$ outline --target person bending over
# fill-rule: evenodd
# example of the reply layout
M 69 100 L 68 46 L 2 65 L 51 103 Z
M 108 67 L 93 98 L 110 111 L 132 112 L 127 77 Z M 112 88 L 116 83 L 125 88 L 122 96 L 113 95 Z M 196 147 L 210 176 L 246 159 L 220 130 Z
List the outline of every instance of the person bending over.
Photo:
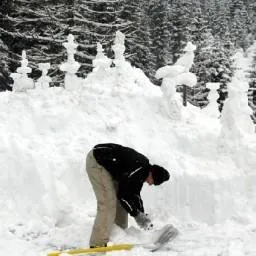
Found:
M 106 246 L 109 240 L 111 229 L 114 223 L 124 229 L 128 227 L 128 214 L 134 217 L 139 227 L 146 230 L 151 230 L 153 226 L 148 216 L 144 212 L 143 202 L 140 195 L 141 190 L 144 182 L 150 184 L 159 185 L 168 180 L 170 176 L 169 172 L 161 166 L 150 164 L 149 159 L 145 156 L 131 148 L 112 143 L 97 144 L 87 155 L 86 162 L 86 170 L 97 200 L 97 213 L 92 230 L 89 244 L 91 248 Z

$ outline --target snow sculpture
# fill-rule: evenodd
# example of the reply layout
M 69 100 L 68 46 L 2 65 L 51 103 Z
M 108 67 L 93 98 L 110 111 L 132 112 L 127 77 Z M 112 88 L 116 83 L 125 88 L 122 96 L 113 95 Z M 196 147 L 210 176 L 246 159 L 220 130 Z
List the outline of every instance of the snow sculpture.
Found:
M 114 62 L 115 66 L 114 72 L 115 78 L 115 86 L 112 90 L 112 93 L 115 94 L 117 89 L 118 90 L 122 89 L 127 90 L 129 87 L 129 91 L 136 88 L 131 88 L 131 85 L 134 84 L 134 77 L 130 74 L 133 74 L 133 69 L 129 62 L 126 61 L 124 56 L 125 48 L 125 44 L 124 46 L 125 40 L 125 35 L 119 31 L 117 31 L 113 46 L 112 46 L 115 56 Z
M 120 67 L 125 61 L 124 55 L 123 55 L 125 51 L 125 45 L 124 47 L 125 39 L 125 35 L 119 31 L 118 32 L 117 30 L 116 35 L 114 42 L 114 46 L 113 44 L 112 48 L 115 54 L 115 58 L 114 62 L 116 66 L 116 67 Z
M 218 105 L 217 100 L 219 97 L 218 91 L 217 90 L 219 87 L 219 83 L 207 83 L 207 87 L 211 90 L 210 91 L 208 95 L 209 104 L 208 105 L 204 110 L 210 116 L 214 118 L 219 118 L 220 114 L 219 110 L 218 109 Z
M 34 81 L 26 75 L 32 72 L 32 70 L 29 66 L 28 68 L 28 61 L 26 55 L 26 53 L 23 49 L 22 54 L 21 67 L 18 67 L 17 69 L 17 73 L 13 73 L 10 75 L 14 82 L 12 86 L 13 87 L 13 91 L 18 92 L 23 92 L 29 89 L 33 89 L 34 87 Z
M 174 79 L 166 78 L 164 79 L 163 79 L 161 87 L 163 94 L 164 101 L 163 104 L 166 111 L 169 117 L 174 120 L 181 120 L 182 118 L 182 100 L 179 94 L 176 93 L 176 82 Z
M 76 73 L 80 67 L 80 65 L 79 63 L 75 61 L 74 56 L 75 53 L 78 45 L 74 41 L 74 36 L 71 34 L 69 34 L 68 37 L 68 42 L 62 44 L 66 48 L 68 57 L 67 62 L 60 65 L 60 70 L 64 71 L 66 72 L 64 82 L 64 88 L 70 90 L 74 90 L 79 88 L 82 84 L 82 79 L 76 76 Z
M 48 76 L 47 75 L 48 71 L 50 67 L 50 63 L 41 63 L 39 64 L 39 68 L 42 72 L 42 75 L 41 76 L 37 81 L 35 84 L 36 88 L 40 89 L 44 89 L 49 88 L 49 83 L 53 80 Z
M 113 61 L 106 56 L 105 56 L 103 48 L 101 44 L 99 43 L 97 43 L 97 54 L 93 62 L 94 71 L 98 71 L 99 73 L 103 72 L 103 73 L 108 69 L 109 69 Z
M 193 63 L 194 57 L 194 50 L 197 48 L 189 41 L 184 50 L 186 53 L 178 59 L 176 63 L 172 66 L 165 66 L 157 70 L 156 75 L 156 79 L 163 79 L 161 89 L 163 93 L 164 101 L 164 106 L 166 111 L 171 119 L 177 120 L 181 120 L 182 116 L 182 100 L 180 96 L 176 92 L 176 85 L 186 85 L 192 87 L 196 85 L 197 79 L 195 75 L 189 71 Z
M 88 88 L 102 92 L 105 90 L 112 89 L 113 80 L 112 75 L 111 68 L 112 60 L 107 57 L 104 52 L 104 50 L 101 44 L 97 42 L 97 53 L 95 58 L 92 63 L 94 68 L 92 72 L 88 74 L 84 82 L 84 86 Z
M 97 43 L 97 54 L 94 60 L 93 61 L 93 68 L 94 66 L 93 72 L 96 77 L 99 76 L 101 80 L 103 80 L 109 76 L 110 69 L 111 63 L 112 65 L 112 60 L 105 56 L 104 51 L 101 44 L 99 43 Z
M 255 130 L 253 122 L 250 116 L 252 113 L 252 109 L 248 105 L 248 100 L 247 96 L 248 86 L 244 85 L 248 83 L 244 83 L 234 78 L 232 83 L 228 87 L 228 97 L 225 103 L 222 111 L 221 120 L 222 126 L 221 133 L 221 137 L 230 139 L 232 140 L 242 138 L 244 134 L 254 134 Z
M 222 152 L 229 152 L 233 154 L 235 160 L 239 165 L 243 163 L 244 159 L 242 159 L 241 150 L 246 147 L 244 138 L 249 134 L 253 135 L 255 131 L 254 125 L 252 120 L 250 116 L 252 113 L 252 111 L 248 105 L 247 93 L 248 87 L 241 81 L 235 78 L 234 77 L 232 83 L 228 87 L 228 97 L 225 102 L 222 112 L 221 117 L 221 130 L 219 138 L 219 145 Z
M 112 49 L 114 52 L 115 57 L 113 61 L 115 67 L 111 68 L 111 74 L 113 77 L 113 81 L 115 85 L 112 89 L 112 94 L 118 93 L 118 91 L 121 91 L 132 94 L 145 91 L 146 86 L 151 83 L 149 80 L 141 70 L 137 68 L 132 66 L 125 58 L 124 54 L 125 50 L 125 35 L 117 30 L 116 35 Z

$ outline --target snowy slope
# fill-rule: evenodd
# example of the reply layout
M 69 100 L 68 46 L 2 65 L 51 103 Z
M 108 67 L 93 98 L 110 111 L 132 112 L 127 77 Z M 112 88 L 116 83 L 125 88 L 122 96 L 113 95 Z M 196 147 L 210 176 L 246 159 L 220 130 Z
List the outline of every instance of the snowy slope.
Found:
M 254 244 L 256 237 L 256 185 L 256 144 L 255 135 L 246 134 L 236 154 L 221 154 L 219 137 L 221 129 L 220 119 L 213 119 L 207 110 L 200 110 L 190 106 L 184 110 L 182 121 L 171 121 L 163 110 L 161 90 L 148 83 L 139 70 L 133 69 L 137 84 L 126 83 L 124 87 L 111 88 L 113 80 L 107 80 L 103 83 L 99 77 L 91 75 L 83 87 L 77 91 L 68 91 L 61 88 L 50 88 L 44 91 L 32 90 L 25 93 L 4 92 L 0 94 L 0 135 L 1 139 L 0 154 L 0 217 L 3 223 L 0 227 L 0 248 L 4 255 L 43 255 L 54 248 L 84 247 L 88 246 L 88 240 L 95 213 L 95 199 L 84 169 L 85 155 L 95 143 L 112 142 L 123 144 L 134 148 L 148 156 L 152 162 L 162 165 L 171 171 L 171 181 L 157 188 L 145 186 L 142 192 L 146 211 L 150 214 L 157 229 L 167 223 L 172 223 L 181 231 L 181 235 L 172 243 L 175 251 L 172 255 L 214 255 L 233 256 L 256 255 L 256 248 Z M 134 220 L 130 219 L 130 228 L 125 232 L 115 227 L 111 238 L 112 242 L 146 242 L 152 239 L 152 235 L 138 230 Z M 252 48 L 247 59 L 238 54 L 240 68 L 235 77 L 246 83 L 246 78 L 241 75 L 250 63 Z M 142 249 L 135 249 L 133 255 L 150 255 Z M 114 252 L 106 255 L 132 255 L 126 252 Z M 168 252 L 160 252 L 153 255 L 171 255 Z

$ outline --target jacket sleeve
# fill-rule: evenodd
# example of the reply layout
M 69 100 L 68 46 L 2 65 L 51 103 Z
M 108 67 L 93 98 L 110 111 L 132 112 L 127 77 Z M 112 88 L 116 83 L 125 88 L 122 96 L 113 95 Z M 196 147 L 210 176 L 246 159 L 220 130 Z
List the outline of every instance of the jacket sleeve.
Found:
M 139 167 L 136 169 L 128 175 L 123 177 L 122 178 L 119 182 L 118 191 L 117 196 L 120 202 L 123 207 L 131 216 L 136 217 L 139 213 L 140 212 L 144 212 L 143 202 L 141 198 L 140 193 L 141 190 L 147 174 L 143 168 L 144 167 Z

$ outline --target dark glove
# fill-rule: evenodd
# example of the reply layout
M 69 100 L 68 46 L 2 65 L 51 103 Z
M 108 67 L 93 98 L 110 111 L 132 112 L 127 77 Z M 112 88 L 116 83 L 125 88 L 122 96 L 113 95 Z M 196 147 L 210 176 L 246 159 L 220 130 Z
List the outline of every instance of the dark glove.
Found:
M 152 224 L 150 219 L 149 218 L 147 214 L 140 212 L 135 218 L 135 220 L 140 228 L 141 228 L 145 230 L 151 230 L 153 228 L 153 224 Z

